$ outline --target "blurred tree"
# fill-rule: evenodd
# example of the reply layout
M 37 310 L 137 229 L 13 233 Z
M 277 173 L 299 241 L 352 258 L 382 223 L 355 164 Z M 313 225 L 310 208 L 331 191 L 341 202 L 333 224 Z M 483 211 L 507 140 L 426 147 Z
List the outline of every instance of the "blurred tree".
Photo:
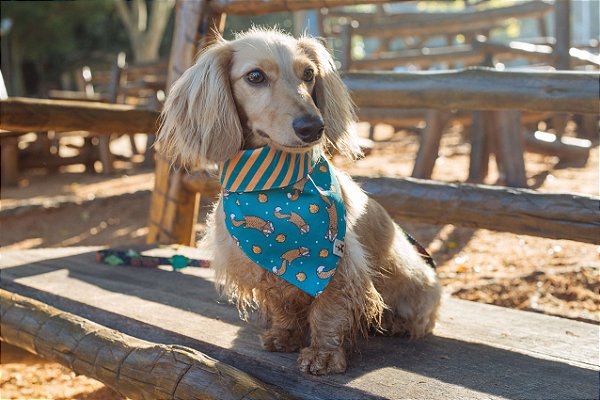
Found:
M 113 6 L 111 0 L 95 0 L 86 2 L 42 1 L 0 1 L 0 11 L 3 19 L 10 19 L 12 23 L 10 31 L 2 36 L 2 41 L 8 41 L 9 46 L 2 45 L 2 67 L 11 95 L 45 95 L 46 86 L 58 86 L 61 74 L 94 59 L 102 58 L 127 46 L 127 37 L 118 27 L 118 21 L 112 14 Z M 36 85 L 36 81 L 43 83 L 41 88 Z M 22 77 L 25 69 L 26 76 Z
M 175 4 L 175 0 L 156 0 L 152 1 L 142 0 L 113 0 L 119 16 L 126 28 L 134 56 L 135 62 L 140 62 L 153 61 L 159 59 L 159 50 L 163 36 L 173 8 Z M 148 7 L 151 7 L 150 15 L 148 15 Z

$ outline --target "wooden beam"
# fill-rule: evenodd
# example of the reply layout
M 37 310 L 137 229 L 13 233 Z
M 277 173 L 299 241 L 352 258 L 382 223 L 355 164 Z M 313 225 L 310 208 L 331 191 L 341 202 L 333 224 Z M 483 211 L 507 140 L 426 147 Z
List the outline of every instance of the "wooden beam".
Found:
M 268 13 L 291 11 L 295 11 L 324 8 L 348 5 L 355 5 L 357 1 L 349 0 L 314 0 L 292 1 L 262 0 L 211 0 L 210 5 L 215 12 L 237 15 L 258 15 Z M 369 0 L 361 3 L 378 4 L 384 4 L 390 2 L 385 0 Z M 401 1 L 408 1 L 406 0 L 395 0 L 396 2 Z
M 517 109 L 523 111 L 560 111 L 597 114 L 599 105 L 598 94 L 598 81 L 600 77 L 599 72 L 551 71 L 501 71 L 480 67 L 459 70 L 412 73 L 380 72 L 372 73 L 363 72 L 343 74 L 343 79 L 358 107 L 411 108 L 461 109 L 478 110 Z
M 525 134 L 525 149 L 528 151 L 548 155 L 558 156 L 563 160 L 587 160 L 591 147 L 591 141 L 586 139 L 562 136 L 560 137 L 554 134 L 547 132 L 537 131 L 533 133 L 529 132 Z
M 473 48 L 471 45 L 458 45 L 435 48 L 427 48 L 403 50 L 394 52 L 382 53 L 378 58 L 366 58 L 359 60 L 353 60 L 351 64 L 353 70 L 362 70 L 389 69 L 409 65 L 416 65 L 422 67 L 426 67 L 437 63 L 460 62 L 471 64 L 480 63 L 484 56 L 484 52 Z
M 462 13 L 449 13 L 435 16 L 411 19 L 399 16 L 397 21 L 392 17 L 388 17 L 384 20 L 377 20 L 371 23 L 359 26 L 354 33 L 367 37 L 383 37 L 444 35 L 449 32 L 462 31 L 466 28 L 470 30 L 477 29 L 488 29 L 501 23 L 510 18 L 533 18 L 543 16 L 553 8 L 552 4 L 543 1 L 535 0 L 513 6 L 487 9 L 482 11 L 478 10 L 472 10 Z
M 444 183 L 410 178 L 401 179 L 393 178 L 377 178 L 355 177 L 364 190 L 384 207 L 392 217 L 401 220 L 434 224 L 439 225 L 448 224 L 557 239 L 565 239 L 600 244 L 600 220 L 598 216 L 599 197 L 565 194 L 540 193 L 532 190 L 469 184 Z
M 229 365 L 214 359 L 194 349 L 182 346 L 158 344 L 131 337 L 72 314 L 62 311 L 38 301 L 0 289 L 1 327 L 0 337 L 3 341 L 60 364 L 76 372 L 98 380 L 123 395 L 134 400 L 154 398 L 186 399 L 283 399 L 291 397 L 270 387 L 249 375 Z
M 493 133 L 496 135 L 497 145 L 494 150 L 496 155 L 501 155 L 503 178 L 506 186 L 515 187 L 527 187 L 527 181 L 525 169 L 524 154 L 524 139 L 521 131 L 520 116 L 520 112 L 513 110 L 499 110 L 495 112 L 496 128 Z
M 132 106 L 91 102 L 52 100 L 13 97 L 0 101 L 0 129 L 22 132 L 35 131 L 68 131 L 85 130 L 100 134 L 152 133 L 156 132 L 159 113 L 155 111 L 144 109 L 138 109 Z

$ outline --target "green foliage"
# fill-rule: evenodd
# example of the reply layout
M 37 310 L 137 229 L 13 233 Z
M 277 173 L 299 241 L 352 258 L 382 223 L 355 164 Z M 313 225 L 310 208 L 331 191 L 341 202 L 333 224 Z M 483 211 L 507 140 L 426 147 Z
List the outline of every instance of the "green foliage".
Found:
M 118 51 L 130 49 L 126 34 L 113 9 L 113 3 L 109 0 L 89 0 L 87 1 L 1 1 L 0 6 L 2 18 L 9 18 L 13 21 L 11 31 L 2 40 L 8 40 L 10 44 L 9 58 L 15 58 L 18 66 L 23 62 L 33 64 L 41 80 L 57 81 L 61 73 L 72 70 L 84 64 L 111 60 Z

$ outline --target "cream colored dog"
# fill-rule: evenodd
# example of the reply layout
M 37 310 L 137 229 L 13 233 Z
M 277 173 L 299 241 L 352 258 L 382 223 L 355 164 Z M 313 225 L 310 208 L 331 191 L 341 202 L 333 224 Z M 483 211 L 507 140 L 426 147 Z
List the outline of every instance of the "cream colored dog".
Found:
M 346 207 L 347 219 L 346 250 L 335 275 L 322 295 L 314 298 L 250 261 L 236 245 L 226 228 L 222 202 L 218 200 L 209 221 L 205 243 L 214 250 L 214 262 L 219 288 L 235 301 L 243 314 L 256 307 L 266 314 L 269 325 L 262 337 L 263 346 L 267 351 L 300 352 L 298 363 L 301 371 L 316 374 L 342 373 L 347 369 L 346 350 L 354 344 L 357 337 L 374 328 L 385 334 L 419 338 L 431 332 L 435 324 L 441 291 L 434 271 L 427 265 L 381 206 L 369 197 L 344 173 L 335 171 Z M 345 156 L 354 157 L 360 153 L 352 130 L 355 115 L 350 97 L 335 69 L 331 56 L 319 41 L 306 37 L 297 39 L 272 30 L 253 29 L 231 41 L 219 39 L 199 56 L 198 60 L 171 88 L 163 112 L 163 122 L 158 141 L 161 150 L 185 166 L 192 166 L 203 160 L 215 162 L 226 160 L 242 149 L 251 149 L 267 145 L 287 152 L 306 152 L 329 143 Z

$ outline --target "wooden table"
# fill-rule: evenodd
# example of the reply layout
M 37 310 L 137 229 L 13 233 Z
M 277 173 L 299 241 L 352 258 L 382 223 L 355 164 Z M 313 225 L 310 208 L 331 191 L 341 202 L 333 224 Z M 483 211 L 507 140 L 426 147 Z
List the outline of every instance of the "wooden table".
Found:
M 213 274 L 211 269 L 188 268 L 179 273 L 162 270 L 101 265 L 94 261 L 95 247 L 44 249 L 3 253 L 0 258 L 1 278 L 0 287 L 35 299 L 135 337 L 153 342 L 185 345 L 201 351 L 301 398 L 378 399 L 382 398 L 403 399 L 501 399 L 506 398 L 553 399 L 598 398 L 598 326 L 564 319 L 449 298 L 444 300 L 440 321 L 433 336 L 414 342 L 399 338 L 373 337 L 361 344 L 361 352 L 352 356 L 347 374 L 324 377 L 314 377 L 300 374 L 296 365 L 297 354 L 269 353 L 262 350 L 257 336 L 260 330 L 258 318 L 250 323 L 240 321 L 237 310 L 217 295 L 213 287 Z

